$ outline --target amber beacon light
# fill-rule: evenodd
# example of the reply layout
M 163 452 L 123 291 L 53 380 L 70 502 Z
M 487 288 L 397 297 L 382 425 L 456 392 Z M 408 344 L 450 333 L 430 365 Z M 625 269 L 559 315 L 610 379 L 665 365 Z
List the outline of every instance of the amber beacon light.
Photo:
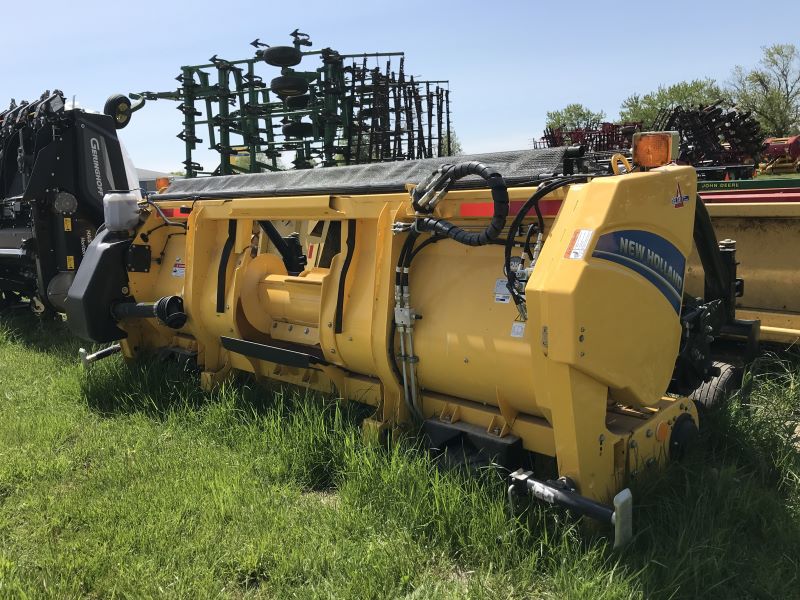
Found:
M 653 168 L 668 164 L 676 160 L 679 146 L 679 134 L 675 132 L 645 132 L 635 134 L 633 140 L 633 162 L 641 168 Z

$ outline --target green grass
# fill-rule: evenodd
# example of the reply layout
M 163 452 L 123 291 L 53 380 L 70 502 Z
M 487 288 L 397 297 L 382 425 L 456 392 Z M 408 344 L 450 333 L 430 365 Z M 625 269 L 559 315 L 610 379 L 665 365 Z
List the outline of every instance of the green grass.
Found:
M 750 378 L 745 393 L 722 412 L 710 415 L 708 431 L 691 460 L 635 485 L 637 538 L 622 554 L 611 551 L 605 531 L 593 531 L 553 510 L 534 507 L 516 518 L 507 514 L 502 473 L 488 471 L 478 478 L 439 470 L 409 439 L 388 449 L 364 444 L 359 433 L 360 410 L 294 389 L 266 389 L 243 377 L 211 394 L 199 390 L 192 375 L 172 366 L 152 364 L 126 368 L 117 357 L 98 364 L 87 374 L 77 365 L 77 346 L 61 323 L 40 324 L 27 316 L 0 320 L 0 598 L 286 598 L 290 597 L 359 598 L 800 598 L 800 455 L 790 439 L 799 418 L 800 372 L 793 364 L 770 361 Z

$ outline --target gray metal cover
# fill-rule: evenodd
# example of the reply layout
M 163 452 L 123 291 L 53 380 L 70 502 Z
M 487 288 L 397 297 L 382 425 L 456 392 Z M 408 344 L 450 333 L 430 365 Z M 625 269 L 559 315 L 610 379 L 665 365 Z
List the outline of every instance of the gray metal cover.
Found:
M 547 175 L 561 172 L 566 148 L 537 149 L 415 160 L 301 170 L 183 179 L 175 180 L 164 193 L 154 196 L 154 200 L 317 195 L 385 193 L 403 192 L 407 183 L 417 184 L 443 164 L 477 161 L 499 170 L 508 185 L 518 185 L 528 181 L 533 183 Z M 476 176 L 469 176 L 457 183 L 456 188 L 483 187 L 483 180 Z

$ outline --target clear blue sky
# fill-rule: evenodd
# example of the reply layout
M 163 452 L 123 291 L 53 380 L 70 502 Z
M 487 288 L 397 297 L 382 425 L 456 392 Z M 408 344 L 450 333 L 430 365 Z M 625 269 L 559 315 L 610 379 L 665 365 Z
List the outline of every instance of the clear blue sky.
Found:
M 735 64 L 755 65 L 762 46 L 778 42 L 800 43 L 800 0 L 776 0 L 768 4 L 740 0 L 633 2 L 463 0 L 459 2 L 404 0 L 391 1 L 309 0 L 282 2 L 192 1 L 178 2 L 143 0 L 130 2 L 45 0 L 38 2 L 3 2 L 3 34 L 0 38 L 1 102 L 35 98 L 45 89 L 59 88 L 85 106 L 101 110 L 106 97 L 117 92 L 174 90 L 180 65 L 204 63 L 213 53 L 232 60 L 251 55 L 250 41 L 257 37 L 272 44 L 286 44 L 289 32 L 298 27 L 312 36 L 314 48 L 331 47 L 342 52 L 403 50 L 411 73 L 450 80 L 453 123 L 466 152 L 481 152 L 529 147 L 532 138 L 541 136 L 546 111 L 577 101 L 615 117 L 622 100 L 635 91 L 646 92 L 664 83 L 709 76 L 724 82 Z M 175 135 L 181 128 L 180 114 L 169 101 L 159 101 L 144 108 L 120 134 L 137 166 L 160 170 L 179 170 L 184 148 Z M 266 65 L 262 74 L 267 81 L 273 72 Z

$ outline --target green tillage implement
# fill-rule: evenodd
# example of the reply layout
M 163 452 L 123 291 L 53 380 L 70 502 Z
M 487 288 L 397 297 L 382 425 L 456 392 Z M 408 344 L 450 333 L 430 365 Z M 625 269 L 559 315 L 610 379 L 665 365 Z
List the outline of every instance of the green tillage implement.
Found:
M 447 81 L 421 81 L 405 75 L 403 53 L 340 54 L 329 48 L 316 51 L 303 51 L 302 47 L 311 45 L 307 35 L 295 30 L 293 46 L 268 46 L 257 40 L 251 43 L 257 50 L 253 58 L 229 61 L 213 56 L 207 64 L 183 66 L 177 79 L 181 85 L 176 91 L 131 93 L 137 111 L 147 100 L 168 99 L 180 102 L 177 108 L 183 113 L 183 130 L 177 135 L 185 144 L 185 177 L 281 170 L 280 158 L 284 152 L 294 152 L 294 168 L 389 161 L 450 155 L 451 126 Z M 214 169 L 207 171 L 194 160 L 193 153 L 203 141 L 198 135 L 198 126 L 207 127 L 208 147 L 220 153 L 221 160 Z M 257 66 L 264 63 L 281 68 L 281 74 L 267 85 L 257 73 Z M 314 54 L 320 56 L 323 65 L 313 70 L 300 71 L 292 68 Z M 377 60 L 386 57 L 385 70 L 377 66 Z M 392 59 L 400 59 L 397 71 L 392 68 Z M 368 68 L 367 60 L 376 60 L 376 67 Z M 241 137 L 241 143 L 234 143 L 232 136 Z

